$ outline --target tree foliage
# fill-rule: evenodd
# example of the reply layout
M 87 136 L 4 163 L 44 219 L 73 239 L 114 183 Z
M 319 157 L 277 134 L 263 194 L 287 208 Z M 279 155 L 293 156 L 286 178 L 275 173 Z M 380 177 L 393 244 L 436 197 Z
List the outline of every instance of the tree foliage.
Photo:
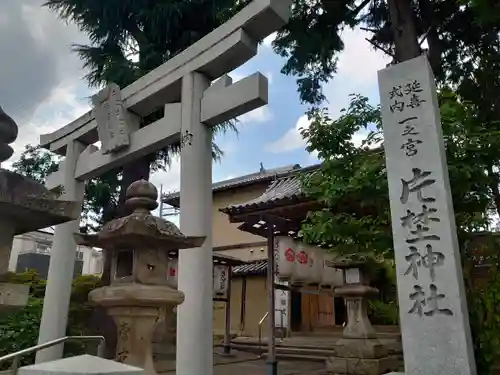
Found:
M 333 120 L 325 110 L 310 110 L 312 122 L 309 128 L 302 130 L 309 152 L 315 151 L 322 162 L 318 170 L 302 175 L 304 193 L 324 204 L 324 209 L 309 213 L 302 227 L 300 234 L 306 242 L 332 248 L 337 252 L 346 255 L 361 255 L 366 258 L 391 260 L 394 255 L 390 215 L 387 180 L 381 133 L 380 107 L 370 105 L 367 98 L 357 95 L 353 95 L 348 108 L 342 111 L 339 118 Z M 499 150 L 500 135 L 497 130 L 482 122 L 474 103 L 461 102 L 455 93 L 448 89 L 442 89 L 439 93 L 440 111 L 460 248 L 463 259 L 469 309 L 478 372 L 490 374 L 494 365 L 500 361 L 497 347 L 500 330 L 500 321 L 496 318 L 500 286 L 498 274 L 498 242 L 487 235 L 480 253 L 491 262 L 491 269 L 482 284 L 473 285 L 477 270 L 472 250 L 477 250 L 476 242 L 477 234 L 492 227 L 492 213 L 498 213 L 497 177 L 489 168 L 499 169 Z M 370 313 L 376 323 L 393 324 L 397 323 L 397 303 L 395 297 L 391 300 L 382 299 L 370 304 Z
M 371 33 L 370 44 L 395 57 L 399 50 L 408 49 L 413 42 L 412 38 L 427 41 L 427 53 L 439 82 L 453 83 L 458 84 L 475 70 L 477 64 L 493 51 L 498 52 L 498 34 L 500 30 L 500 13 L 493 10 L 499 7 L 496 0 L 467 0 L 455 1 L 441 0 L 437 1 L 425 0 L 348 0 L 340 1 L 318 0 L 295 0 L 291 20 L 279 33 L 273 44 L 275 51 L 287 60 L 281 72 L 296 76 L 300 95 L 303 102 L 318 105 L 324 101 L 325 97 L 322 91 L 322 85 L 330 80 L 336 72 L 338 57 L 345 47 L 343 33 L 347 28 L 363 28 Z M 398 45 L 398 36 L 403 28 L 405 32 L 409 26 L 410 40 Z M 402 23 L 407 20 L 409 25 Z
M 37 345 L 43 306 L 43 299 L 45 292 L 45 280 L 40 279 L 35 271 L 31 270 L 22 273 L 10 273 L 3 275 L 2 281 L 30 285 L 30 296 L 27 306 L 17 311 L 0 314 L 0 356 L 5 355 Z M 92 308 L 88 301 L 89 292 L 99 286 L 99 277 L 87 276 L 78 276 L 73 281 L 67 334 L 76 336 L 90 334 L 89 328 L 89 321 L 92 312 Z M 85 354 L 87 348 L 80 342 L 70 342 L 65 345 L 64 356 L 71 356 Z M 34 362 L 35 353 L 21 357 L 20 365 L 28 365 Z M 1 364 L 1 370 L 9 369 L 10 363 L 6 362 Z
M 99 226 L 114 217 L 116 208 L 118 203 L 118 195 L 117 190 L 120 185 L 121 175 L 110 172 L 98 178 L 88 181 L 85 188 L 85 197 L 83 205 L 81 229 L 85 232 L 97 230 Z M 42 149 L 38 146 L 26 145 L 24 150 L 19 159 L 13 163 L 12 168 L 17 173 L 30 178 L 44 185 L 48 175 L 56 171 L 61 160 L 59 156 Z M 62 193 L 64 188 L 60 187 L 56 192 Z
M 105 1 L 73 0 L 49 0 L 44 4 L 58 14 L 63 20 L 75 23 L 90 39 L 90 45 L 74 45 L 73 50 L 78 53 L 89 72 L 86 78 L 91 87 L 101 88 L 112 81 L 123 88 L 175 56 L 223 23 L 242 7 L 246 2 L 235 0 L 156 1 L 144 0 L 115 0 Z M 91 188 L 95 190 L 94 199 L 87 202 L 89 206 L 101 218 L 107 219 L 126 213 L 117 207 L 124 201 L 126 188 L 134 181 L 142 178 L 148 179 L 151 171 L 167 168 L 173 156 L 178 154 L 180 150 L 179 144 L 172 144 L 164 150 L 127 165 L 120 171 L 114 171 L 96 181 Z M 159 109 L 142 119 L 142 127 L 163 116 L 163 108 Z M 230 130 L 237 130 L 233 122 L 227 122 L 214 127 L 214 135 Z M 213 142 L 213 156 L 216 160 L 222 156 L 222 150 Z M 120 194 L 117 199 L 117 190 L 120 185 Z
M 324 209 L 309 214 L 301 232 L 307 242 L 330 246 L 343 253 L 374 253 L 387 257 L 392 257 L 392 236 L 386 171 L 381 132 L 380 107 L 371 106 L 365 97 L 353 95 L 348 108 L 342 111 L 339 119 L 332 119 L 325 110 L 310 110 L 312 122 L 309 128 L 301 130 L 309 152 L 317 152 L 322 163 L 319 169 L 303 176 L 303 186 L 306 194 L 324 204 Z M 440 95 L 442 123 L 457 225 L 461 238 L 464 242 L 470 233 L 488 228 L 490 224 L 491 212 L 498 209 L 495 201 L 496 193 L 489 188 L 496 183 L 495 177 L 488 174 L 487 167 L 493 159 L 497 167 L 500 162 L 497 150 L 500 142 L 499 134 L 488 130 L 477 121 L 474 110 L 470 105 L 460 102 L 450 90 L 443 90 Z M 364 133 L 363 139 L 357 145 L 354 140 Z
M 58 165 L 60 158 L 42 149 L 38 146 L 26 145 L 24 150 L 19 159 L 11 165 L 14 171 L 22 175 L 30 178 L 44 185 L 48 175 L 56 171 L 57 171 Z

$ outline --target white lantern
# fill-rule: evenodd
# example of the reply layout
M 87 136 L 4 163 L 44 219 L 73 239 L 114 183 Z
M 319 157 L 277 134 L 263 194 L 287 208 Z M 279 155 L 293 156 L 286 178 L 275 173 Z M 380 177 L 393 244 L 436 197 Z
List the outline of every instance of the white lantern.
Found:
M 167 278 L 167 282 L 173 287 L 177 288 L 178 284 L 178 259 L 169 259 L 168 263 Z
M 309 249 L 307 245 L 300 242 L 297 247 L 297 250 L 295 254 L 295 264 L 292 278 L 294 283 L 298 283 L 300 284 L 308 282 L 310 271 Z
M 344 285 L 344 281 L 343 270 L 334 267 L 333 262 L 336 256 L 335 254 L 327 253 L 323 253 L 323 264 L 322 277 L 321 284 L 326 286 L 337 287 Z
M 323 264 L 323 255 L 324 251 L 322 249 L 315 246 L 309 246 L 309 263 L 310 267 L 309 278 L 308 282 L 311 284 L 320 284 L 322 280 Z
M 225 297 L 228 289 L 229 281 L 229 267 L 224 265 L 215 265 L 213 269 L 214 282 L 213 289 L 215 296 Z
M 277 263 L 276 261 L 277 269 L 277 276 L 279 280 L 290 280 L 291 277 L 294 271 L 295 263 L 296 243 L 291 237 L 285 236 L 276 236 L 277 244 Z

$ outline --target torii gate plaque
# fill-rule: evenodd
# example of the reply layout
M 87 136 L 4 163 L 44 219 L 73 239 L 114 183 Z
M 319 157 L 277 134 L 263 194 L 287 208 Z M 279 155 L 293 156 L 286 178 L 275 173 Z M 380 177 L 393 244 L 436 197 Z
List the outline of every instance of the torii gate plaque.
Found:
M 179 255 L 179 289 L 185 293 L 185 302 L 178 308 L 177 375 L 211 375 L 213 371 L 212 310 L 212 190 L 212 171 L 211 144 L 212 126 L 241 115 L 266 104 L 268 100 L 268 80 L 258 72 L 234 84 L 227 74 L 256 55 L 258 42 L 284 25 L 289 18 L 292 0 L 254 0 L 234 17 L 172 59 L 120 91 L 120 111 L 110 112 L 109 116 L 119 114 L 118 118 L 106 118 L 103 124 L 98 111 L 91 111 L 53 133 L 40 136 L 40 145 L 66 157 L 58 171 L 47 179 L 47 188 L 63 185 L 65 199 L 83 201 L 85 181 L 176 142 L 181 142 L 180 229 L 189 236 L 208 236 L 201 248 L 184 250 Z M 43 343 L 65 335 L 72 276 L 76 250 L 73 233 L 78 231 L 79 221 L 57 226 L 51 256 L 39 341 Z M 140 116 L 145 116 L 164 105 L 166 116 L 140 130 L 138 124 Z M 62 346 L 41 350 L 37 356 L 37 363 L 62 357 Z M 100 139 L 105 144 L 101 150 L 92 145 L 99 140 L 97 126 L 109 132 L 121 131 L 120 139 Z M 219 78 L 217 82 L 210 86 L 211 81 Z

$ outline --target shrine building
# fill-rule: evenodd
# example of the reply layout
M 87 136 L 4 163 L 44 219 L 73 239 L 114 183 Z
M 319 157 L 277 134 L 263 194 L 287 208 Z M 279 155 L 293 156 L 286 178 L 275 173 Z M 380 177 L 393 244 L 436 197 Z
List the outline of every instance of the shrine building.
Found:
M 285 218 L 291 234 L 299 228 L 308 211 L 318 209 L 318 204 L 303 196 L 297 174 L 314 170 L 317 166 L 302 168 L 297 165 L 265 170 L 262 166 L 259 172 L 212 184 L 213 198 L 213 240 L 214 252 L 242 260 L 249 263 L 232 268 L 231 299 L 231 333 L 247 336 L 258 336 L 259 324 L 268 311 L 267 298 L 269 291 L 267 283 L 267 235 L 259 230 L 259 222 L 262 214 L 271 215 L 278 220 Z M 338 332 L 345 320 L 344 301 L 340 298 L 335 298 L 331 290 L 322 289 L 315 283 L 308 285 L 307 276 L 305 282 L 290 288 L 290 283 L 280 281 L 275 299 L 276 313 L 276 326 L 291 332 Z M 214 301 L 214 332 L 223 332 L 225 325 L 224 303 Z M 179 192 L 164 195 L 164 203 L 179 208 Z M 268 324 L 261 324 L 262 335 L 267 335 Z

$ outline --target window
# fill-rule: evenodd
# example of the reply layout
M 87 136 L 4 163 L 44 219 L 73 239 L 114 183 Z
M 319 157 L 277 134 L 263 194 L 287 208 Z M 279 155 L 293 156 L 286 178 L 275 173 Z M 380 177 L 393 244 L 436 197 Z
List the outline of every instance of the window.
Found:
M 45 244 L 40 243 L 36 243 L 35 253 L 46 254 L 50 254 L 50 246 Z
M 124 277 L 131 276 L 133 273 L 134 254 L 133 250 L 121 250 L 116 255 L 116 259 L 115 278 L 119 279 Z
M 76 257 L 77 260 L 83 260 L 83 251 L 77 250 Z

